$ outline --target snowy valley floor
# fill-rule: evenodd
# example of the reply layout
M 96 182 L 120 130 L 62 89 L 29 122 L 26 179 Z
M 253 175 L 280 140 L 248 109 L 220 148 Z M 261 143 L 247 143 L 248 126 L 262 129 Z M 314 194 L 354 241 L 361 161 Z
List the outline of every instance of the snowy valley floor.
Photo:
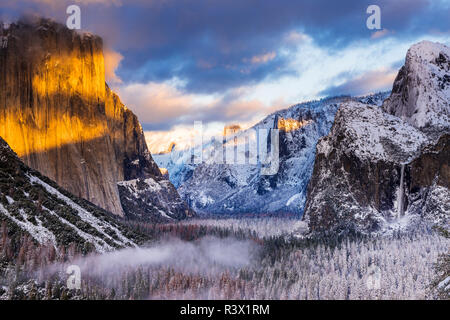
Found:
M 437 273 L 434 266 L 440 254 L 448 253 L 450 241 L 434 231 L 424 229 L 414 233 L 381 238 L 299 239 L 285 237 L 302 226 L 298 220 L 277 218 L 247 219 L 200 219 L 171 224 L 157 225 L 130 225 L 156 239 L 145 248 L 137 249 L 125 249 L 101 255 L 60 259 L 33 261 L 34 255 L 30 253 L 14 267 L 4 265 L 0 280 L 0 298 L 75 299 L 430 299 L 434 298 L 430 285 L 436 278 Z M 67 265 L 77 264 L 81 269 L 82 290 L 66 290 L 65 283 Z

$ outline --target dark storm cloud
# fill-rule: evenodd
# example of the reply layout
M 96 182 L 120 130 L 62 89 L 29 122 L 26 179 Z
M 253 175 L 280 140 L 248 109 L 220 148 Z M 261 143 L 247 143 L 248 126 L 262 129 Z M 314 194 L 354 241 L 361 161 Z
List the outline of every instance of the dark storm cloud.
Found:
M 301 30 L 311 36 L 319 45 L 337 50 L 353 40 L 370 37 L 371 33 L 366 27 L 365 22 L 367 15 L 365 10 L 373 1 L 296 1 L 289 0 L 273 1 L 249 0 L 212 1 L 202 0 L 192 1 L 180 0 L 176 1 L 153 2 L 137 13 L 135 8 L 131 7 L 124 10 L 125 14 L 118 18 L 125 27 L 119 31 L 119 39 L 128 39 L 117 46 L 120 52 L 124 51 L 125 58 L 119 73 L 125 80 L 150 81 L 162 81 L 176 76 L 187 80 L 186 89 L 192 92 L 210 93 L 259 81 L 268 76 L 276 77 L 286 71 L 286 64 L 290 59 L 289 55 L 279 56 L 263 64 L 253 65 L 248 63 L 254 57 L 277 51 L 282 46 L 285 35 L 293 29 Z M 438 30 L 448 30 L 448 19 L 434 20 L 430 18 L 435 12 L 448 17 L 448 9 L 430 5 L 429 1 L 421 0 L 378 1 L 382 11 L 382 26 L 400 37 L 427 31 L 434 28 Z M 146 62 L 145 68 L 140 67 Z
M 371 31 L 366 28 L 366 8 L 371 4 L 378 4 L 381 8 L 382 27 L 389 30 L 396 37 L 415 35 L 433 30 L 437 32 L 449 32 L 449 6 L 443 1 L 411 0 L 382 1 L 364 0 L 345 0 L 337 1 L 315 0 L 294 1 L 290 0 L 240 0 L 212 1 L 208 0 L 122 1 L 83 0 L 78 2 L 82 8 L 82 19 L 83 27 L 99 34 L 125 57 L 117 74 L 125 81 L 163 81 L 177 76 L 186 81 L 186 90 L 199 93 L 222 92 L 227 89 L 259 81 L 269 76 L 275 77 L 286 72 L 286 64 L 289 60 L 289 55 L 277 55 L 272 59 L 259 63 L 252 63 L 254 58 L 276 52 L 282 46 L 285 35 L 295 29 L 312 36 L 316 43 L 331 50 L 337 50 L 355 40 L 370 38 Z M 15 1 L 5 0 L 2 10 L 14 16 L 21 12 L 34 11 L 64 21 L 66 5 L 74 1 L 24 0 Z

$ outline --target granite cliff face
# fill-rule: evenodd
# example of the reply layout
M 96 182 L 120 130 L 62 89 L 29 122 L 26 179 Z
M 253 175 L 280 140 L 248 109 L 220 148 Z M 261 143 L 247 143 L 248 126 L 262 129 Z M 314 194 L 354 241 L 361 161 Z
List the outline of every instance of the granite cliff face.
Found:
M 31 23 L 20 22 L 1 29 L 2 45 L 0 49 L 0 134 L 27 165 L 41 172 L 75 195 L 82 197 L 119 216 L 132 216 L 129 205 L 121 203 L 117 182 L 126 180 L 151 178 L 158 182 L 164 180 L 147 149 L 142 129 L 135 115 L 123 105 L 118 97 L 105 84 L 105 70 L 101 38 L 87 33 L 81 34 L 48 20 L 41 19 Z M 188 208 L 181 200 L 169 214 L 183 216 Z M 173 189 L 166 189 L 164 183 L 161 192 L 173 193 Z M 154 203 L 162 209 L 167 203 Z M 178 194 L 172 194 L 172 198 L 179 200 Z
M 405 186 L 408 192 L 406 201 L 408 201 L 409 211 L 419 214 L 426 219 L 434 222 L 434 223 L 448 227 L 450 223 L 450 134 L 443 134 L 436 144 L 428 146 L 422 151 L 421 155 L 408 165 L 408 178 Z
M 442 44 L 423 41 L 414 45 L 408 50 L 405 61 L 405 65 L 401 68 L 394 82 L 391 96 L 384 102 L 383 107 L 385 111 L 398 117 L 412 125 L 431 135 L 438 136 L 444 131 L 448 132 L 450 127 L 450 104 L 449 100 L 450 94 L 450 49 Z
M 388 232 L 413 228 L 419 223 L 424 222 L 448 227 L 450 223 L 449 187 L 450 181 L 449 135 L 450 71 L 449 64 L 450 48 L 437 43 L 421 42 L 411 47 L 407 55 L 405 65 L 401 69 L 395 81 L 391 96 L 384 101 L 382 108 L 353 103 L 343 104 L 338 111 L 330 134 L 318 141 L 313 174 L 308 187 L 308 195 L 304 217 L 311 231 L 346 231 L 350 229 L 365 232 Z

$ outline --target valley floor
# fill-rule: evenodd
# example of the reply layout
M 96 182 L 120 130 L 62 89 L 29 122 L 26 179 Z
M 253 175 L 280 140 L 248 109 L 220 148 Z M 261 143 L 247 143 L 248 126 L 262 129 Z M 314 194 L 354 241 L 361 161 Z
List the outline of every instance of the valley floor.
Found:
M 302 227 L 302 223 L 298 220 L 277 218 L 232 218 L 193 220 L 170 224 L 129 225 L 155 239 L 147 247 L 138 249 L 125 249 L 109 253 L 84 257 L 72 257 L 63 261 L 32 263 L 33 255 L 29 255 L 13 266 L 4 263 L 0 279 L 0 299 L 235 299 L 431 299 L 437 298 L 431 284 L 438 278 L 434 266 L 440 255 L 448 254 L 450 241 L 434 231 L 425 228 L 413 234 L 399 234 L 388 237 L 372 238 L 357 237 L 310 239 L 289 238 L 285 236 Z M 66 288 L 66 267 L 75 264 L 81 268 L 81 290 L 70 290 Z

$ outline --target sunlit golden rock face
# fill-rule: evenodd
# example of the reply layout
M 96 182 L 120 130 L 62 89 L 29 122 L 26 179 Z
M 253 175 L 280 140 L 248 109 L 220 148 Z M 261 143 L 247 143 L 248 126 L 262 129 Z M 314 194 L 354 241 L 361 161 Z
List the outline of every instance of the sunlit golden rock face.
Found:
M 307 120 L 298 121 L 300 120 L 290 119 L 291 118 L 286 119 L 282 118 L 278 118 L 278 121 L 277 128 L 286 132 L 297 130 L 306 125 L 311 122 Z
M 238 133 L 241 129 L 240 125 L 236 124 L 232 124 L 234 125 L 228 125 L 224 127 L 223 135 L 225 136 L 232 135 Z
M 45 20 L 32 24 L 12 24 L 7 31 L 0 29 L 0 34 L 8 38 L 7 45 L 0 47 L 0 134 L 16 153 L 30 166 L 48 176 L 69 191 L 88 200 L 118 215 L 124 215 L 116 183 L 123 180 L 150 177 L 162 177 L 147 148 L 141 127 L 135 115 L 124 106 L 119 99 L 105 84 L 105 71 L 101 38 L 72 31 L 61 25 Z
M 168 169 L 164 168 L 160 168 L 160 171 L 162 175 L 168 178 L 169 176 L 169 174 Z

